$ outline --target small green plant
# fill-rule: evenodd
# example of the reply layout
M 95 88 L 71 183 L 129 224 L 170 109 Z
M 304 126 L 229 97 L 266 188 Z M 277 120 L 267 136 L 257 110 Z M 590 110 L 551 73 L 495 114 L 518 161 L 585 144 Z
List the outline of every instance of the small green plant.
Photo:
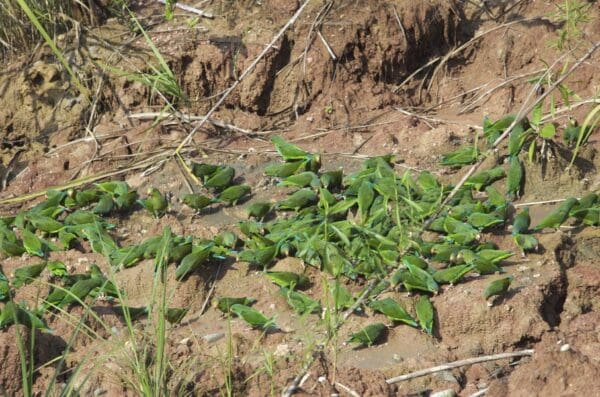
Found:
M 558 37 L 554 40 L 550 41 L 549 45 L 561 51 L 566 47 L 570 48 L 573 44 L 577 44 L 578 40 L 582 38 L 582 25 L 590 21 L 590 10 L 593 2 L 576 0 L 564 0 L 564 3 L 555 5 L 557 9 L 550 17 L 562 27 L 557 28 Z
M 118 75 L 140 83 L 151 89 L 151 98 L 158 94 L 165 102 L 165 106 L 171 111 L 175 111 L 174 104 L 178 101 L 187 101 L 187 97 L 165 59 L 141 24 L 132 12 L 128 10 L 130 19 L 136 30 L 142 34 L 158 65 L 149 64 L 150 73 L 142 72 L 131 72 L 110 66 L 106 66 L 107 69 Z
M 581 126 L 575 128 L 576 136 L 575 147 L 573 151 L 573 155 L 569 167 L 572 166 L 577 156 L 582 145 L 584 145 L 588 140 L 593 131 L 600 125 L 600 105 L 595 107 L 589 112 Z

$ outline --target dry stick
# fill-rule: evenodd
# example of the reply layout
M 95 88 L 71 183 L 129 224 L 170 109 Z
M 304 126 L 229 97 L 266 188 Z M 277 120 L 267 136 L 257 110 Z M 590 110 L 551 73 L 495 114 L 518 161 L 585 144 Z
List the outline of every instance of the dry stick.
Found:
M 126 116 L 131 119 L 147 120 L 160 119 L 160 121 L 176 117 L 181 121 L 185 123 L 193 123 L 191 122 L 202 120 L 205 116 L 177 114 L 177 115 L 161 112 L 146 112 L 142 113 L 133 113 Z M 211 124 L 217 127 L 226 129 L 248 135 L 266 135 L 271 133 L 271 131 L 254 131 L 245 129 L 210 117 L 207 121 Z
M 544 71 L 543 69 L 538 70 L 511 77 L 511 78 L 505 80 L 499 84 L 479 95 L 470 101 L 470 103 L 461 110 L 460 110 L 458 114 L 463 114 L 477 107 L 477 103 L 481 101 L 493 93 L 506 85 L 511 83 L 516 80 L 519 80 L 526 77 L 540 73 Z
M 560 199 L 555 199 L 539 201 L 530 202 L 515 204 L 512 205 L 516 208 L 539 205 L 551 204 L 558 203 L 566 201 L 565 197 Z
M 215 17 L 210 13 L 206 12 L 203 10 L 196 8 L 183 4 L 176 2 L 175 7 L 182 9 L 182 10 L 196 14 L 202 17 L 209 18 L 209 19 Z M 158 2 L 163 3 L 161 4 L 166 4 L 166 0 L 158 0 Z
M 598 42 L 591 47 L 587 53 L 583 56 L 547 90 L 541 95 L 530 106 L 523 106 L 513 121 L 500 137 L 498 137 L 486 154 L 472 166 L 441 204 L 438 209 L 424 224 L 424 228 L 427 228 L 439 214 L 442 210 L 453 198 L 462 187 L 469 177 L 473 175 L 486 159 L 489 154 L 508 136 L 514 127 L 518 124 L 540 103 L 551 93 L 587 59 L 600 47 L 600 42 Z M 545 74 L 549 73 L 553 66 L 559 62 L 564 56 L 558 59 L 550 66 Z M 539 81 L 531 91 L 526 101 L 528 100 L 532 93 L 536 92 L 539 86 Z
M 585 105 L 590 104 L 600 104 L 600 98 L 596 98 L 588 99 L 576 102 L 571 103 L 567 106 L 562 107 L 555 110 L 553 115 L 563 114 L 561 113 L 570 112 L 575 108 Z M 544 122 L 553 119 L 552 113 L 549 113 L 542 117 L 541 122 Z
M 437 62 L 442 58 L 438 56 L 416 70 L 407 77 L 396 87 L 392 90 L 393 93 L 397 93 L 400 88 L 414 78 L 414 77 L 425 69 Z
M 346 392 L 353 397 L 360 397 L 360 395 L 355 391 L 346 386 L 345 385 L 338 382 L 335 382 L 335 386 L 338 387 Z
M 432 129 L 435 128 L 428 123 L 448 124 L 464 126 L 478 130 L 482 130 L 483 128 L 481 126 L 475 125 L 466 124 L 455 121 L 448 120 L 431 117 L 420 114 L 403 109 L 398 107 L 394 107 L 395 110 L 399 112 L 408 116 L 412 116 L 422 120 L 426 122 Z
M 222 264 L 220 263 L 216 272 L 210 289 L 200 310 L 200 315 L 203 315 L 207 307 L 211 297 L 216 287 L 216 286 L 221 269 Z
M 480 397 L 486 394 L 489 388 L 485 388 L 481 390 L 470 395 L 469 397 Z
M 449 370 L 451 369 L 475 364 L 485 362 L 524 356 L 530 356 L 534 354 L 534 349 L 527 349 L 521 351 L 497 354 L 470 358 L 456 361 L 444 364 L 434 367 L 418 371 L 385 380 L 387 384 L 392 384 L 439 372 Z
M 478 34 L 465 43 L 443 56 L 440 62 L 433 71 L 427 90 L 430 91 L 434 80 L 437 73 L 446 62 L 460 52 L 484 36 L 497 30 L 519 23 L 540 19 L 544 17 L 538 17 L 526 18 L 517 20 L 506 23 L 495 27 Z
M 337 57 L 334 52 L 320 31 L 319 29 L 317 32 L 317 34 L 318 36 L 322 42 L 330 56 L 334 62 L 337 61 Z
M 327 14 L 333 4 L 333 1 L 328 1 L 319 11 L 316 16 L 312 23 L 306 38 L 304 51 L 302 55 L 303 63 L 303 75 L 306 75 L 306 64 L 308 51 L 313 39 L 312 37 L 313 33 L 318 27 L 322 22 L 324 18 Z
M 399 26 L 399 28 L 402 34 L 403 34 L 405 45 L 408 49 L 408 38 L 405 30 L 401 20 L 399 16 L 395 5 L 392 5 L 392 6 L 396 20 Z
M 283 35 L 288 28 L 294 23 L 311 0 L 306 0 L 291 18 L 273 38 L 269 44 L 265 47 L 257 57 L 244 71 L 238 78 L 224 93 L 215 104 L 202 119 L 199 124 L 195 126 L 192 130 L 175 150 L 173 154 L 175 155 L 179 155 L 180 151 L 190 142 L 197 130 L 207 122 L 211 116 L 220 106 L 230 94 L 244 79 L 248 75 L 252 72 L 257 65 L 267 53 Z

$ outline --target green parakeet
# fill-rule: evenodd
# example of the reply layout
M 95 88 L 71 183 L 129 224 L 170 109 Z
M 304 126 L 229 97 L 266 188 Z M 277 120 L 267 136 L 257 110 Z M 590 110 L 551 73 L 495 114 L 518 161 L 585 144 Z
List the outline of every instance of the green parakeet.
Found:
M 236 185 L 228 187 L 224 190 L 217 196 L 217 200 L 224 202 L 230 205 L 234 205 L 240 200 L 249 194 L 251 190 L 250 186 L 246 185 Z
M 181 201 L 191 208 L 197 211 L 199 211 L 211 204 L 215 202 L 213 199 L 208 197 L 201 194 L 186 194 Z
M 382 323 L 376 323 L 367 326 L 359 331 L 350 335 L 348 343 L 358 343 L 362 346 L 371 346 L 377 342 L 383 334 L 387 327 Z
M 166 197 L 156 188 L 151 188 L 148 192 L 148 196 L 145 200 L 140 200 L 140 204 L 148 210 L 155 218 L 159 218 L 163 216 L 166 212 L 168 207 L 168 202 Z
M 483 295 L 486 300 L 493 296 L 499 296 L 504 294 L 508 289 L 513 279 L 512 275 L 507 277 L 501 278 L 493 281 L 488 284 L 485 289 Z
M 545 217 L 537 226 L 533 228 L 533 231 L 538 232 L 546 228 L 554 228 L 558 229 L 562 223 L 564 223 L 567 219 L 571 210 L 578 202 L 576 198 L 571 197 L 567 199 L 559 206 Z
M 530 221 L 531 221 L 529 213 L 529 209 L 530 208 L 526 207 L 518 214 L 514 216 L 514 218 L 511 232 L 513 236 L 520 234 L 524 234 L 528 233 L 530 225 Z

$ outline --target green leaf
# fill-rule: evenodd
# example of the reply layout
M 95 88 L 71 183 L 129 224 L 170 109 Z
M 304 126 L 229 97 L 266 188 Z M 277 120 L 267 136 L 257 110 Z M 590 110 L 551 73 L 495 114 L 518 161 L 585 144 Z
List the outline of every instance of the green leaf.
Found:
M 358 200 L 355 198 L 351 198 L 353 199 L 346 199 L 338 202 L 330 208 L 329 214 L 331 215 L 335 215 L 344 214 L 357 203 Z
M 433 306 L 427 296 L 421 296 L 417 302 L 415 306 L 418 321 L 422 329 L 426 332 L 431 335 L 433 331 L 434 319 L 434 311 Z
M 407 313 L 405 309 L 392 298 L 387 298 L 382 300 L 372 301 L 369 305 L 372 309 L 383 314 L 393 321 L 398 321 L 414 327 L 418 326 L 417 322 Z
M 532 140 L 529 146 L 528 153 L 528 159 L 531 165 L 532 162 L 533 163 L 535 155 L 536 145 L 536 141 L 534 140 Z
M 540 121 L 541 123 L 542 113 L 543 101 L 536 105 L 532 111 L 531 124 L 535 126 L 535 127 L 539 127 Z
M 328 213 L 331 206 L 335 204 L 337 200 L 335 198 L 328 189 L 324 188 L 320 188 L 319 191 L 319 207 L 323 208 L 325 211 L 325 213 Z
M 384 330 L 386 330 L 386 326 L 382 323 L 376 323 L 367 326 L 359 331 L 350 335 L 350 340 L 349 338 L 348 343 L 358 343 L 363 346 L 371 346 L 377 342 L 383 334 Z
M 556 134 L 556 129 L 553 123 L 547 123 L 541 128 L 540 132 L 540 136 L 544 139 L 553 139 Z

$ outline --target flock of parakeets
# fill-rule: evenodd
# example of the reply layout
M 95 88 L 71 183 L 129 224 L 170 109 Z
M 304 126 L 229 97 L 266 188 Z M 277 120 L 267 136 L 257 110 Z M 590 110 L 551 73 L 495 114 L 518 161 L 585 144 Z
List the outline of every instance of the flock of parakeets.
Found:
M 169 211 L 170 199 L 154 187 L 142 198 L 123 181 L 97 183 L 90 189 L 48 192 L 46 200 L 28 210 L 0 219 L 0 251 L 7 256 L 19 256 L 25 253 L 42 258 L 40 263 L 18 269 L 8 277 L 0 271 L 0 301 L 6 302 L 0 311 L 0 328 L 18 322 L 37 328 L 45 328 L 44 313 L 100 296 L 113 300 L 112 307 L 117 313 L 135 318 L 149 315 L 146 307 L 128 307 L 118 304 L 118 289 L 95 264 L 82 274 L 70 274 L 63 263 L 46 260 L 50 251 L 84 248 L 86 241 L 92 251 L 103 254 L 115 270 L 136 265 L 145 259 L 155 259 L 154 271 L 159 271 L 169 264 L 175 265 L 176 280 L 184 280 L 194 272 L 212 272 L 211 263 L 233 256 L 254 266 L 279 287 L 281 297 L 300 315 L 321 314 L 323 304 L 302 291 L 310 287 L 309 277 L 302 274 L 268 271 L 276 259 L 288 256 L 300 258 L 305 265 L 318 268 L 334 277 L 327 291 L 336 311 L 351 308 L 361 294 L 369 292 L 366 301 L 355 310 L 369 309 L 382 314 L 393 324 L 405 324 L 432 333 L 434 328 L 434 309 L 429 296 L 439 293 L 441 284 L 457 284 L 470 275 L 503 273 L 502 262 L 514 254 L 481 239 L 487 230 L 507 227 L 511 217 L 511 199 L 519 195 L 523 181 L 522 167 L 513 137 L 507 170 L 500 166 L 474 174 L 445 208 L 439 213 L 439 206 L 453 186 L 440 183 L 430 172 L 395 174 L 392 156 L 375 157 L 364 161 L 359 171 L 346 175 L 340 170 L 320 172 L 321 158 L 275 136 L 273 142 L 283 161 L 266 167 L 265 174 L 280 181 L 279 185 L 293 190 L 279 202 L 254 202 L 247 207 L 249 220 L 238 223 L 243 242 L 233 232 L 224 232 L 209 241 L 173 235 L 167 227 L 162 236 L 154 236 L 133 245 L 119 246 L 113 237 L 114 227 L 109 221 L 142 207 L 157 219 Z M 524 253 L 537 248 L 538 242 L 532 234 L 546 228 L 557 228 L 571 216 L 586 225 L 600 225 L 600 200 L 593 192 L 580 200 L 569 198 L 532 229 L 527 207 L 512 217 L 512 237 Z M 186 194 L 180 201 L 198 213 L 214 203 L 234 205 L 250 196 L 250 186 L 234 184 L 235 170 L 229 166 L 193 163 L 190 169 L 210 194 Z M 254 327 L 266 330 L 277 328 L 275 321 L 252 307 L 255 300 L 248 297 L 222 297 L 215 300 L 215 306 L 226 315 L 235 315 Z M 26 303 L 12 301 L 14 290 L 46 274 L 54 287 L 37 308 L 29 308 Z M 369 346 L 377 342 L 388 326 L 376 322 L 351 335 L 350 341 Z M 392 298 L 376 299 L 380 293 L 393 288 L 419 294 L 411 311 Z M 471 163 L 478 155 L 477 149 L 471 146 L 443 157 L 443 164 L 456 166 Z M 509 288 L 512 277 L 501 277 L 491 282 L 484 291 L 484 299 L 504 294 Z M 375 288 L 352 294 L 344 285 L 343 278 L 350 280 L 376 280 Z M 178 322 L 187 314 L 184 308 L 171 308 L 166 313 L 167 321 Z M 435 237 L 422 239 L 422 224 L 436 213 L 428 229 Z M 507 177 L 507 191 L 503 193 L 491 184 Z M 485 200 L 475 198 L 473 193 L 485 191 Z M 500 126 L 488 122 L 488 130 L 496 131 Z

